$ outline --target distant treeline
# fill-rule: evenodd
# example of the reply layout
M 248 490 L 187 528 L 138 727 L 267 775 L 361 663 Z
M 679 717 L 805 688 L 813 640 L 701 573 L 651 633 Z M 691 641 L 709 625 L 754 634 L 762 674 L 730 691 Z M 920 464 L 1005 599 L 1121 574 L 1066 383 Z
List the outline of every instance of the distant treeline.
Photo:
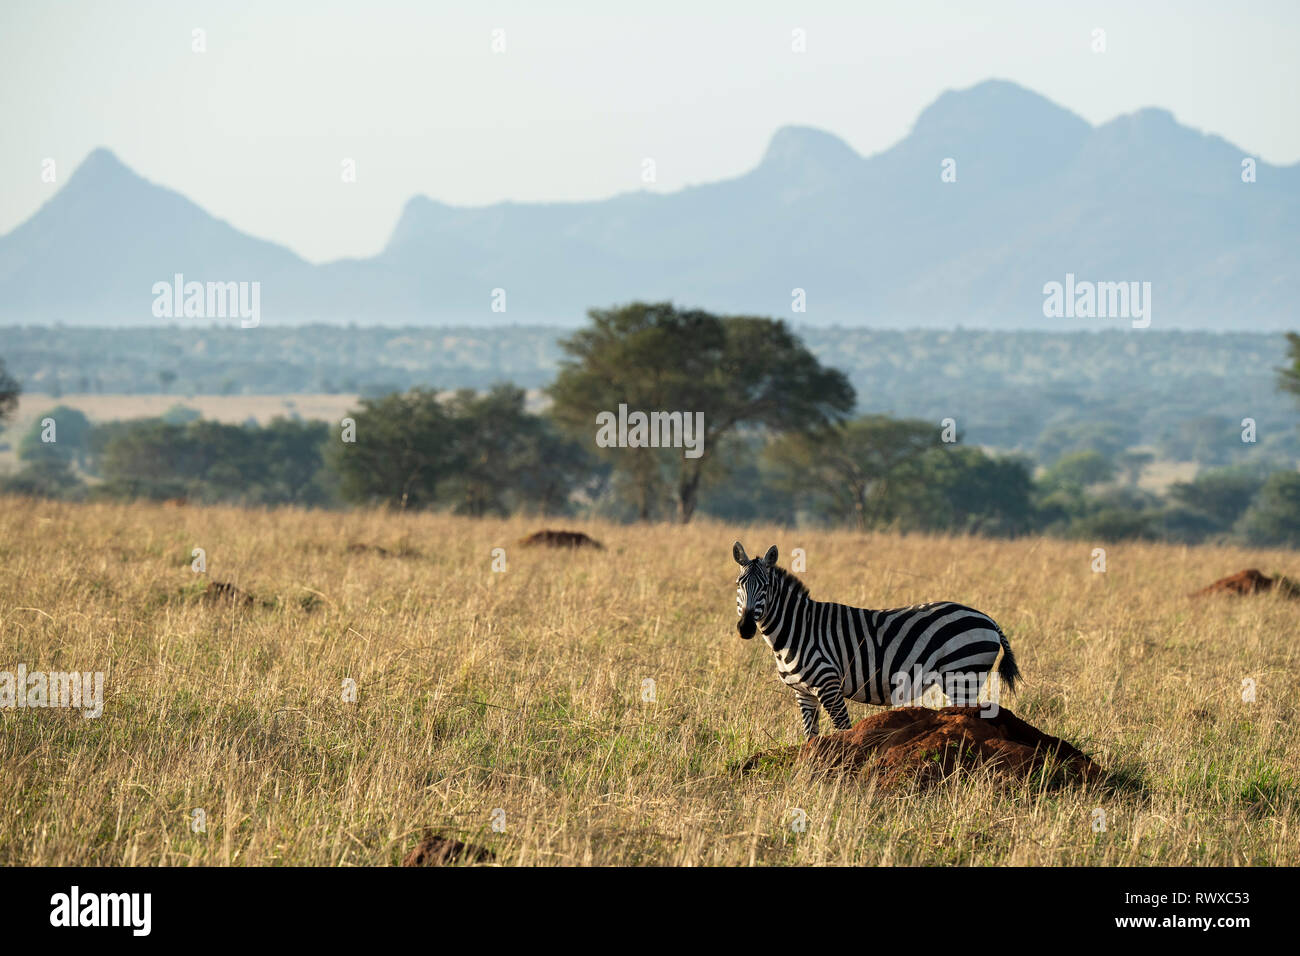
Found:
M 1139 487 L 1138 478 L 1153 456 L 1106 438 L 1127 425 L 1115 419 L 1088 432 L 1064 426 L 1055 430 L 1049 464 L 1039 469 L 1023 454 L 991 453 L 968 442 L 958 416 L 927 419 L 856 413 L 861 401 L 844 372 L 825 364 L 782 322 L 754 316 L 717 316 L 664 303 L 637 303 L 590 313 L 590 324 L 559 343 L 563 354 L 544 414 L 529 412 L 523 389 L 513 384 L 443 393 L 420 387 L 363 399 L 342 421 L 330 423 L 278 419 L 266 426 L 220 424 L 178 405 L 161 418 L 93 424 L 75 408 L 53 407 L 16 440 L 21 469 L 1 480 L 0 491 L 74 499 L 181 499 L 188 502 L 342 507 L 354 504 L 443 509 L 469 515 L 590 514 L 622 520 L 690 520 L 697 512 L 729 521 L 1003 535 L 1045 533 L 1103 541 L 1136 538 L 1300 546 L 1300 473 L 1265 456 L 1243 457 L 1257 426 L 1234 423 L 1215 438 L 1220 464 L 1158 496 Z M 627 429 L 628 409 L 679 423 L 677 433 Z M 1281 393 L 1300 393 L 1300 339 L 1291 337 L 1291 369 L 1280 379 Z M 17 386 L 0 367 L 0 419 L 11 413 Z M 597 427 L 617 409 L 620 422 L 617 442 Z M 680 427 L 699 420 L 698 448 Z
M 1111 457 L 1134 447 L 1152 448 L 1160 459 L 1219 466 L 1249 462 L 1281 468 L 1300 460 L 1300 442 L 1291 401 L 1274 388 L 1275 371 L 1286 345 L 1282 335 L 1142 330 L 1055 333 L 966 330 L 899 330 L 800 327 L 795 331 L 818 361 L 842 371 L 856 392 L 858 409 L 932 421 L 954 417 L 971 443 L 1027 454 L 1044 466 L 1071 452 L 1092 449 Z M 562 328 L 398 328 L 343 326 L 224 328 L 178 325 L 158 328 L 0 327 L 0 350 L 25 391 L 59 395 L 67 393 L 259 394 L 340 393 L 374 397 L 435 383 L 443 387 L 484 389 L 502 381 L 534 390 L 554 383 L 565 356 Z M 1256 421 L 1258 442 L 1245 448 L 1236 439 L 1244 417 Z
M 642 515 L 643 493 L 550 417 L 527 413 L 520 389 L 502 385 L 484 394 L 463 391 L 449 401 L 420 390 L 364 401 L 352 415 L 357 441 L 343 441 L 344 425 L 279 419 L 263 427 L 190 420 L 180 407 L 163 417 L 92 425 L 76 410 L 56 406 L 40 417 L 55 421 L 56 441 L 42 442 L 40 421 L 20 440 L 21 471 L 0 481 L 2 491 L 77 500 L 142 499 L 265 506 L 288 505 L 334 508 L 357 504 L 443 509 L 467 515 L 588 514 L 630 521 Z M 1036 479 L 1025 458 L 993 455 L 959 442 L 947 443 L 930 422 L 873 416 L 849 420 L 836 439 L 743 434 L 728 443 L 725 468 L 702 488 L 697 512 L 730 521 L 1004 535 L 1043 533 L 1100 541 L 1142 538 L 1184 542 L 1235 541 L 1259 545 L 1300 546 L 1300 474 L 1245 466 L 1208 469 L 1159 498 L 1136 487 L 1133 474 L 1095 450 L 1068 454 Z M 649 518 L 668 519 L 677 514 L 671 487 L 665 484 L 650 496 Z

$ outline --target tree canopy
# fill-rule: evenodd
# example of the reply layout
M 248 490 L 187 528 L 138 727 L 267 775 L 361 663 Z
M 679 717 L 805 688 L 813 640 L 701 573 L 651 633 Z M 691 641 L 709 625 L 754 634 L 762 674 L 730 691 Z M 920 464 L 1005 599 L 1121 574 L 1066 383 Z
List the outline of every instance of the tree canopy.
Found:
M 841 371 L 823 367 L 782 321 L 750 316 L 716 316 L 701 310 L 676 308 L 672 303 L 634 303 L 616 308 L 590 310 L 590 324 L 560 343 L 565 356 L 557 378 L 548 390 L 557 420 L 594 445 L 597 415 L 624 406 L 631 411 L 703 415 L 702 449 L 698 457 L 685 455 L 683 449 L 641 446 L 602 448 L 600 453 L 637 492 L 639 517 L 650 518 L 658 490 L 671 487 L 679 521 L 688 522 L 696 510 L 702 482 L 715 460 L 714 450 L 720 441 L 742 429 L 757 428 L 780 432 L 816 430 L 843 418 L 854 407 L 854 391 Z

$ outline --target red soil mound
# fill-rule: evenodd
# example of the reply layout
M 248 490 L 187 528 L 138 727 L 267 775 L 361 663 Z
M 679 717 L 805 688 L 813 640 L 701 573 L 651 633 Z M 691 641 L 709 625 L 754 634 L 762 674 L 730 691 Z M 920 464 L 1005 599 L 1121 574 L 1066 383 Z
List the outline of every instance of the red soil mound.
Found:
M 481 846 L 466 843 L 436 834 L 426 833 L 419 843 L 413 848 L 403 860 L 401 866 L 406 867 L 449 865 L 459 863 L 489 862 L 493 860 L 495 855 L 491 850 Z
M 879 774 L 882 787 L 932 784 L 956 770 L 987 766 L 1009 776 L 1026 777 L 1052 760 L 1069 777 L 1084 779 L 1101 777 L 1101 768 L 1069 743 L 1040 731 L 1001 707 L 995 716 L 982 716 L 978 706 L 940 708 L 908 707 L 879 712 L 866 717 L 849 730 L 816 737 L 801 746 L 769 751 L 751 757 L 741 769 L 747 771 L 783 764 L 806 763 L 823 770 L 857 770 L 870 763 Z
M 1275 590 L 1289 598 L 1300 598 L 1300 585 L 1285 577 L 1271 578 L 1263 574 L 1257 569 L 1246 569 L 1235 574 L 1218 580 L 1189 596 L 1200 596 L 1218 594 L 1251 595 Z
M 536 532 L 518 541 L 521 546 L 546 546 L 560 548 L 564 547 L 571 548 L 590 547 L 599 550 L 604 549 L 602 544 L 584 533 L 571 531 L 544 529 Z

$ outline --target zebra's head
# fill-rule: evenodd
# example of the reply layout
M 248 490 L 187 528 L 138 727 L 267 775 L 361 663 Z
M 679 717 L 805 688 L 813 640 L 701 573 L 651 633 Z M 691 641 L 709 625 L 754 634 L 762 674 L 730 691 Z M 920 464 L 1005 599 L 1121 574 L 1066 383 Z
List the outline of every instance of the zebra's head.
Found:
M 762 558 L 749 559 L 741 544 L 738 540 L 733 546 L 733 556 L 742 569 L 737 579 L 737 594 L 738 632 L 743 639 L 751 639 L 756 632 L 757 622 L 763 618 L 769 599 L 770 586 L 774 578 L 771 570 L 777 561 L 778 549 L 774 544 Z

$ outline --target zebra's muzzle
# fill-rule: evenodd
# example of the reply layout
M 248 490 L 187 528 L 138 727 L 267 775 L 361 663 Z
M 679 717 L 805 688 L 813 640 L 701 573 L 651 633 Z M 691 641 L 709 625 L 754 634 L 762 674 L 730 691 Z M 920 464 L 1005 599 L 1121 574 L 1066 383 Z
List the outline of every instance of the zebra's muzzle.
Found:
M 757 626 L 751 613 L 746 613 L 738 620 L 737 629 L 740 637 L 747 640 L 753 638 L 756 632 Z

